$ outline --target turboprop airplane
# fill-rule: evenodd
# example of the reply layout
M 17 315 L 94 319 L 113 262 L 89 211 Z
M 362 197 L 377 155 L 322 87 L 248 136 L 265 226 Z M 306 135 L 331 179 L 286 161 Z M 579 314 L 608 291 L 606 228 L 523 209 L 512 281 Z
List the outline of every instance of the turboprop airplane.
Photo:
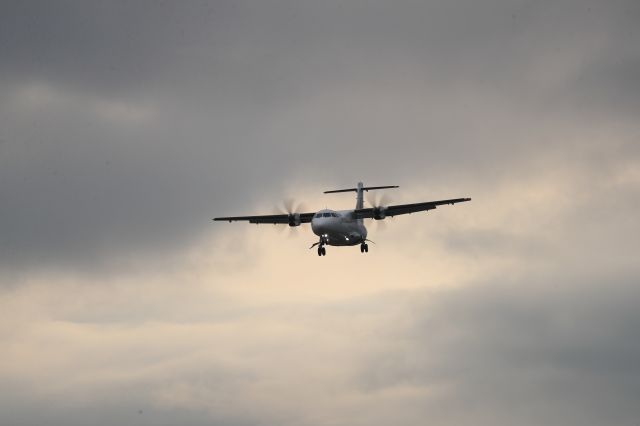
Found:
M 317 246 L 318 256 L 326 256 L 326 245 L 335 246 L 352 246 L 359 245 L 362 253 L 368 252 L 368 242 L 373 242 L 367 238 L 367 230 L 363 223 L 363 219 L 383 220 L 388 217 L 436 209 L 437 206 L 470 201 L 472 198 L 462 198 L 396 205 L 373 205 L 367 208 L 364 207 L 363 193 L 366 191 L 395 188 L 400 186 L 378 186 L 366 187 L 360 181 L 355 188 L 325 191 L 324 193 L 356 192 L 356 209 L 336 211 L 328 209 L 324 209 L 317 212 L 300 213 L 291 211 L 285 214 L 246 216 L 218 217 L 212 220 L 217 221 L 245 221 L 256 224 L 287 224 L 291 227 L 296 227 L 304 223 L 311 223 L 311 227 L 315 235 L 319 236 L 319 241 L 313 244 L 310 249 Z

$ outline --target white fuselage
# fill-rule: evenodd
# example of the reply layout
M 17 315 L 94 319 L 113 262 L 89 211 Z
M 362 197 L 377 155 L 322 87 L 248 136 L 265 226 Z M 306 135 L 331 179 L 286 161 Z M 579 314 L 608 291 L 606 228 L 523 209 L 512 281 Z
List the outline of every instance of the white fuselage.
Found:
M 320 237 L 324 244 L 335 246 L 350 246 L 363 243 L 366 239 L 367 235 L 367 231 L 361 219 L 353 219 L 353 210 L 347 210 L 337 211 L 325 209 L 317 212 L 312 219 L 311 226 L 314 233 Z

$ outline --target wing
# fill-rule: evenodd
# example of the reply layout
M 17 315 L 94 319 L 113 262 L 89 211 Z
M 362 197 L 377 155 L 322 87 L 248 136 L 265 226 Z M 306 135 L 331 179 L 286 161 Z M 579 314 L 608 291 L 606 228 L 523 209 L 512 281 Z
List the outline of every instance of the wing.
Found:
M 452 205 L 457 203 L 471 201 L 471 198 L 460 198 L 456 199 L 443 200 L 409 204 L 396 205 L 392 205 L 385 207 L 380 207 L 357 209 L 353 212 L 356 218 L 379 218 L 381 219 L 387 216 L 394 216 L 411 213 L 436 209 L 437 206 L 450 204 Z
M 312 213 L 288 214 L 265 215 L 247 216 L 219 217 L 212 219 L 215 221 L 226 221 L 230 222 L 239 221 L 246 221 L 250 223 L 261 224 L 291 224 L 310 223 L 315 213 L 311 212 Z M 299 221 L 296 219 L 299 214 Z

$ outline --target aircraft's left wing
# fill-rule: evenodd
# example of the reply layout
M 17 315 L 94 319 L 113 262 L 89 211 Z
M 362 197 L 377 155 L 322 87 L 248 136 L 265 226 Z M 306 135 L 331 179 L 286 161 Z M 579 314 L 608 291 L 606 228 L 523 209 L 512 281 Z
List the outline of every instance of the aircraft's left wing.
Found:
M 213 218 L 214 221 L 226 221 L 230 222 L 237 221 L 245 221 L 256 224 L 287 224 L 295 226 L 297 224 L 310 222 L 315 213 L 311 212 L 312 213 L 301 213 L 266 215 L 244 216 L 222 217 Z
M 388 216 L 394 217 L 393 216 L 435 209 L 438 207 L 437 206 L 450 204 L 452 205 L 457 203 L 471 201 L 471 198 L 456 198 L 458 199 L 441 200 L 409 204 L 393 205 L 382 207 L 377 207 L 358 209 L 354 210 L 354 216 L 357 218 L 376 218 L 381 219 Z

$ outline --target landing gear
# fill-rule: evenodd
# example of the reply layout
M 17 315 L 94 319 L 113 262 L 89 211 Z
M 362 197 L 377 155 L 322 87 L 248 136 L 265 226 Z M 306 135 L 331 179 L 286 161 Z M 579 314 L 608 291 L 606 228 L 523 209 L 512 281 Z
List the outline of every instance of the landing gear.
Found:
M 320 236 L 320 241 L 315 243 L 311 245 L 310 249 L 311 249 L 316 246 L 318 246 L 317 250 L 318 256 L 326 256 L 326 248 L 323 246 L 328 243 L 328 238 L 327 240 L 326 236 Z
M 368 254 L 368 245 L 366 243 L 362 243 L 360 247 L 361 251 L 361 253 L 365 253 L 366 251 Z

